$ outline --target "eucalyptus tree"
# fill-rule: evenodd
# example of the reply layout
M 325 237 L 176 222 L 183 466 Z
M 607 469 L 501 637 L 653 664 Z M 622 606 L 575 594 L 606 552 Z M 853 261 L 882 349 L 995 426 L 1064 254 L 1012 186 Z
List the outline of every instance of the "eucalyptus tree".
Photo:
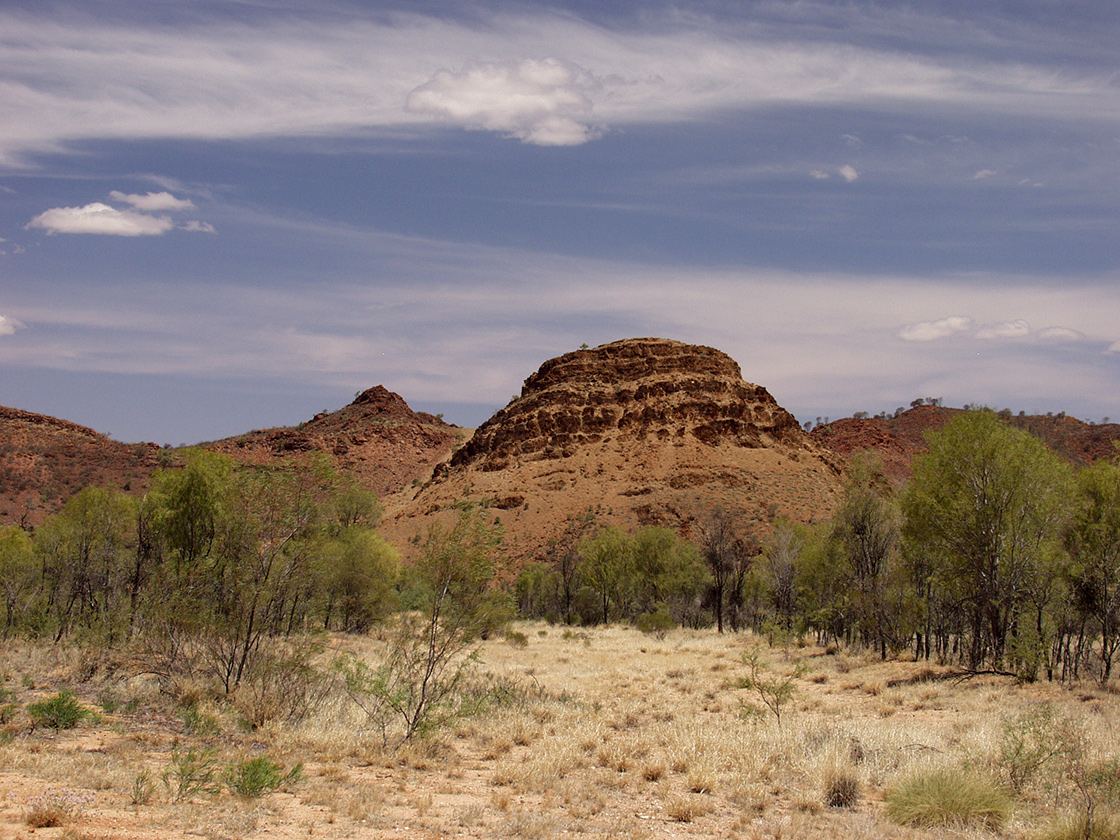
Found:
M 1110 679 L 1115 658 L 1120 645 L 1120 466 L 1103 461 L 1080 471 L 1077 477 L 1078 492 L 1075 509 L 1066 536 L 1066 544 L 1072 559 L 1070 575 L 1075 607 L 1082 617 L 1095 625 L 1095 634 L 1099 636 L 1098 654 L 1100 659 L 1102 684 Z
M 1071 469 L 1038 439 L 1004 424 L 990 411 L 981 410 L 965 413 L 941 429 L 928 435 L 929 451 L 916 459 L 913 477 L 902 498 L 905 538 L 909 544 L 909 556 L 928 566 L 931 583 L 964 619 L 968 663 L 975 668 L 985 663 L 997 668 L 1005 665 L 1009 639 L 1017 635 L 1032 584 L 1051 572 L 1047 565 L 1055 559 L 1054 547 L 1068 516 L 1073 490 Z

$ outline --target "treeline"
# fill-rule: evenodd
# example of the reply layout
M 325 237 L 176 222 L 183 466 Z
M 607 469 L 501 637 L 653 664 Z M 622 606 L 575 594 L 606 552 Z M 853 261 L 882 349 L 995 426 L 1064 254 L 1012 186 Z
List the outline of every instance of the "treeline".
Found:
M 1109 679 L 1120 643 L 1120 466 L 1102 462 L 1076 472 L 1038 439 L 1005 424 L 989 410 L 966 413 L 929 437 L 929 451 L 915 460 L 912 480 L 897 493 L 871 461 L 853 463 L 835 513 L 827 523 L 812 527 L 779 520 L 760 542 L 732 514 L 719 510 L 694 526 L 694 546 L 662 528 L 645 528 L 629 535 L 611 527 L 596 529 L 590 516 L 572 520 L 541 561 L 524 568 L 515 591 L 522 614 L 567 622 L 634 620 L 648 627 L 680 624 L 752 629 L 778 639 L 813 635 L 818 643 L 872 648 L 885 657 L 906 651 L 975 669 L 1004 671 L 1026 678 Z
M 1029 677 L 1109 679 L 1120 642 L 1120 467 L 1103 462 L 1076 472 L 1038 440 L 1001 422 L 989 411 L 964 413 L 930 438 L 907 486 L 896 492 L 870 462 L 853 463 L 834 515 L 815 528 L 779 520 L 765 535 L 754 534 L 731 510 L 713 510 L 687 533 L 653 525 L 630 532 L 600 523 L 592 513 L 572 519 L 506 591 L 473 582 L 485 594 L 483 632 L 514 614 L 574 625 L 629 620 L 645 631 L 680 625 L 761 632 L 778 639 L 814 638 L 820 644 L 871 648 L 885 658 L 901 652 Z M 484 558 L 489 579 L 500 552 L 500 530 L 479 504 L 463 502 L 455 530 L 434 529 L 421 540 L 421 559 L 403 569 L 396 552 L 376 531 L 381 511 L 374 497 L 315 457 L 282 466 L 245 467 L 212 452 L 186 452 L 184 467 L 159 471 L 143 500 L 106 488 L 85 488 L 31 536 L 17 526 L 0 526 L 0 573 L 5 633 L 90 640 L 106 648 L 127 643 L 146 669 L 171 679 L 174 673 L 206 674 L 230 693 L 246 678 L 271 642 L 317 630 L 365 631 L 399 610 L 432 613 L 462 557 Z
M 203 673 L 216 678 L 229 693 L 255 664 L 265 640 L 317 628 L 361 630 L 380 620 L 394 605 L 400 567 L 396 551 L 374 531 L 381 512 L 375 497 L 332 471 L 324 459 L 310 459 L 295 466 L 242 468 L 226 457 L 202 451 L 187 452 L 185 467 L 157 472 L 150 491 L 140 501 L 112 488 L 88 487 L 69 500 L 61 512 L 38 527 L 33 539 L 17 526 L 0 526 L 0 583 L 5 599 L 4 632 L 92 642 L 110 648 L 127 642 L 135 647 L 147 670 L 165 677 Z

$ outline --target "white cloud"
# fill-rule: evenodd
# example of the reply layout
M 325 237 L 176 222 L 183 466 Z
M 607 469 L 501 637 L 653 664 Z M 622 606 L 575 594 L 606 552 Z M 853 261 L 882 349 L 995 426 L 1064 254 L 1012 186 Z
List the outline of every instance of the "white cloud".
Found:
M 1086 337 L 1080 331 L 1065 327 L 1054 326 L 1041 329 L 1034 335 L 1039 341 L 1047 343 L 1067 343 L 1083 341 Z
M 823 170 L 812 170 L 810 173 L 811 177 L 817 180 L 826 180 L 831 177 L 829 173 Z
M 1025 320 L 1018 319 L 1013 321 L 1005 321 L 985 326 L 977 331 L 975 335 L 977 339 L 993 340 L 1023 338 L 1031 335 L 1031 328 Z
M 786 104 L 879 107 L 905 112 L 926 106 L 1081 120 L 1090 113 L 1105 121 L 1118 113 L 1115 78 L 1056 65 L 976 59 L 951 63 L 914 51 L 815 40 L 806 28 L 728 27 L 716 23 L 656 21 L 645 31 L 612 29 L 546 11 L 504 12 L 472 25 L 415 14 L 363 19 L 273 20 L 254 25 L 148 27 L 106 23 L 75 17 L 0 12 L 0 114 L 0 163 L 18 163 L 22 154 L 60 148 L 81 139 L 179 137 L 216 139 L 334 134 L 453 120 L 539 143 L 570 144 L 587 140 L 602 126 L 691 121 L 705 115 Z M 882 23 L 910 33 L 923 19 L 908 11 Z M 944 20 L 929 16 L 930 26 L 945 26 Z
M 109 195 L 112 200 L 129 204 L 139 210 L 149 212 L 185 210 L 195 208 L 194 203 L 188 199 L 177 199 L 170 193 L 165 191 L 158 193 L 149 192 L 145 195 L 125 194 L 119 191 L 112 191 Z
M 63 207 L 50 209 L 33 218 L 25 227 L 45 229 L 48 233 L 93 234 L 127 236 L 160 235 L 174 228 L 174 223 L 167 217 L 149 215 L 129 210 L 119 210 L 98 201 L 81 207 Z
M 588 123 L 592 105 L 586 91 L 595 85 L 589 74 L 574 65 L 552 58 L 499 63 L 472 62 L 458 72 L 440 70 L 427 82 L 410 92 L 405 106 L 411 112 L 432 115 L 461 126 L 497 131 L 531 144 L 551 146 L 582 144 L 595 137 L 597 133 Z
M 137 209 L 119 209 L 101 202 L 96 202 L 80 207 L 63 207 L 50 209 L 33 218 L 25 227 L 29 229 L 40 228 L 51 234 L 55 233 L 130 236 L 161 235 L 177 228 L 185 231 L 215 233 L 214 227 L 208 223 L 192 220 L 177 224 L 167 216 L 153 215 L 154 211 L 195 209 L 193 202 L 176 198 L 168 192 L 140 195 L 111 191 L 110 198 L 117 202 L 128 204 Z
M 897 333 L 898 337 L 905 341 L 914 342 L 929 342 L 948 337 L 971 330 L 974 322 L 971 318 L 963 316 L 953 316 L 933 321 L 924 321 L 906 325 Z
M 984 180 L 992 177 L 999 173 L 994 170 L 985 168 L 977 171 L 973 176 L 973 180 Z
M 855 181 L 860 177 L 859 173 L 852 165 L 843 165 L 838 171 L 841 177 L 846 181 L 850 183 Z
M 0 336 L 12 335 L 16 329 L 21 328 L 23 325 L 19 321 L 0 315 Z

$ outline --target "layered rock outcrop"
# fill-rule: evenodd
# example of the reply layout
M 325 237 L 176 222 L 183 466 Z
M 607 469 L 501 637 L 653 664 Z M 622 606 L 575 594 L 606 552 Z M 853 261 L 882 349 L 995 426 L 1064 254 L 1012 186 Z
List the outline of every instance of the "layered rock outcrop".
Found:
M 631 339 L 569 353 L 544 363 L 524 384 L 521 395 L 479 428 L 470 442 L 453 457 L 452 466 L 471 464 L 483 470 L 502 470 L 519 461 L 569 457 L 580 447 L 593 446 L 612 440 L 636 442 L 650 437 L 663 441 L 687 436 L 712 447 L 723 444 L 755 448 L 786 442 L 805 444 L 798 422 L 775 402 L 765 388 L 744 382 L 738 365 L 727 355 L 715 349 L 660 339 Z
M 830 514 L 840 482 L 841 458 L 813 441 L 763 387 L 745 382 L 735 361 L 714 348 L 644 337 L 571 352 L 546 362 L 524 382 L 521 395 L 483 424 L 423 488 L 399 500 L 384 526 L 402 543 L 463 498 L 487 500 L 506 529 L 508 550 L 516 558 L 532 558 L 569 518 L 590 511 L 605 521 L 631 527 L 643 524 L 668 524 L 686 533 L 717 508 L 736 512 L 745 529 L 763 535 L 780 515 L 807 522 Z

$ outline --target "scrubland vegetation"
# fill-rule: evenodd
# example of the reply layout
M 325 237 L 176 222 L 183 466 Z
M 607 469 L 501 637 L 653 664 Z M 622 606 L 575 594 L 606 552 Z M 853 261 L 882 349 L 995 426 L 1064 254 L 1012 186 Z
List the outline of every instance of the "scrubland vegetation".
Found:
M 141 501 L 107 489 L 87 487 L 34 533 L 0 528 L 0 580 L 6 604 L 0 691 L 0 818 L 15 833 L 56 829 L 72 837 L 385 835 L 559 836 L 932 837 L 1000 833 L 1017 837 L 1114 837 L 1120 827 L 1120 705 L 1112 678 L 1120 603 L 1120 467 L 1102 463 L 1075 474 L 1039 442 L 975 411 L 935 434 L 909 485 L 896 494 L 868 463 L 854 464 L 834 517 L 820 529 L 778 521 L 768 534 L 744 533 L 734 511 L 714 510 L 687 541 L 676 530 L 650 525 L 631 533 L 581 516 L 507 587 L 497 586 L 503 536 L 482 499 L 456 504 L 453 522 L 418 537 L 416 561 L 402 567 L 395 550 L 377 535 L 377 501 L 315 459 L 273 469 L 239 468 L 215 454 L 189 453 L 182 468 L 162 471 Z

